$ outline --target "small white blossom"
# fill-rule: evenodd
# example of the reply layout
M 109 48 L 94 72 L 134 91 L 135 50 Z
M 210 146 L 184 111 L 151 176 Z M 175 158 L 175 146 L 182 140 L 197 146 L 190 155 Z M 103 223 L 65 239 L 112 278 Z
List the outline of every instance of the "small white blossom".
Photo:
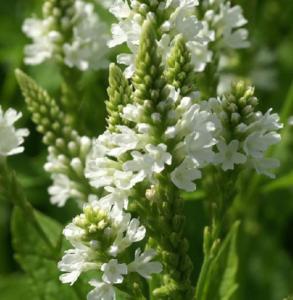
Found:
M 95 288 L 88 293 L 87 298 L 87 300 L 98 300 L 96 299 L 103 300 L 115 300 L 116 298 L 114 287 L 110 284 L 103 282 L 98 281 L 98 280 L 93 279 L 89 281 L 89 284 Z
M 150 278 L 152 274 L 156 274 L 162 272 L 162 264 L 159 262 L 150 261 L 156 256 L 156 251 L 153 249 L 149 249 L 142 253 L 140 249 L 135 250 L 135 260 L 128 265 L 128 272 L 136 272 L 140 274 L 144 278 L 148 279 Z
M 105 190 L 110 193 L 100 199 L 99 201 L 102 202 L 107 202 L 109 206 L 115 205 L 122 210 L 123 208 L 126 209 L 127 209 L 128 205 L 128 197 L 130 193 L 129 190 L 122 190 L 114 187 L 108 186 L 109 187 L 105 187 Z
M 55 50 L 55 42 L 62 38 L 58 32 L 54 30 L 54 20 L 51 18 L 44 19 L 44 20 L 32 18 L 28 18 L 30 19 L 26 19 L 22 27 L 23 32 L 30 38 L 32 39 L 33 43 L 26 46 L 24 50 L 25 54 L 25 58 L 24 60 L 26 64 L 36 65 L 41 63 L 48 59 L 52 58 Z
M 127 104 L 123 109 L 123 111 L 121 115 L 124 119 L 137 123 L 141 123 L 143 118 L 144 110 L 143 106 L 136 104 Z
M 87 248 L 74 248 L 76 249 L 71 249 L 66 251 L 65 254 L 62 259 L 58 264 L 58 268 L 63 272 L 66 272 L 60 276 L 60 279 L 62 283 L 68 283 L 71 285 L 73 285 L 80 275 L 81 273 L 92 269 L 95 269 L 99 266 L 95 263 L 91 262 L 89 258 L 92 254 L 90 253 L 91 249 Z
M 126 275 L 127 273 L 127 265 L 123 263 L 124 264 L 119 264 L 117 260 L 118 259 L 112 259 L 107 263 L 103 264 L 101 267 L 101 269 L 104 273 L 102 277 L 103 281 L 110 284 L 119 284 L 123 282 L 123 275 Z
M 135 218 L 131 219 L 130 214 L 124 214 L 121 216 L 123 217 L 118 220 L 117 224 L 118 224 L 120 229 L 115 240 L 113 244 L 109 250 L 109 254 L 115 257 L 119 253 L 123 251 L 127 248 L 133 243 L 138 242 L 144 239 L 146 232 L 146 230 L 144 226 L 140 225 L 139 220 Z
M 175 186 L 176 186 L 180 189 L 190 192 L 195 190 L 197 185 L 193 182 L 197 179 L 200 179 L 202 176 L 197 164 L 188 157 L 171 173 L 171 179 Z
M 176 151 L 183 151 L 183 153 L 188 153 L 189 157 L 196 161 L 200 166 L 204 166 L 207 162 L 208 163 L 212 162 L 214 155 L 212 148 L 217 142 L 209 132 L 195 132 L 191 134 L 190 134 L 185 138 L 183 146 Z
M 264 134 L 260 132 L 253 132 L 245 139 L 243 148 L 247 155 L 250 155 L 255 158 L 260 158 L 264 156 L 264 152 L 272 145 L 278 143 L 281 139 L 281 135 L 275 132 L 271 132 Z
M 247 159 L 245 155 L 239 152 L 238 153 L 239 147 L 239 141 L 235 140 L 232 140 L 228 145 L 223 141 L 219 141 L 217 145 L 219 152 L 215 154 L 214 160 L 215 164 L 221 164 L 222 169 L 225 171 L 229 170 L 233 170 L 235 164 L 243 164 L 245 163 Z
M 268 158 L 262 157 L 264 158 L 254 158 L 250 159 L 250 161 L 252 164 L 252 165 L 259 174 L 263 174 L 273 179 L 276 177 L 274 173 L 272 173 L 272 170 L 277 168 L 281 165 L 280 164 L 279 160 L 272 158 Z
M 107 31 L 107 25 L 100 21 L 96 13 L 95 13 L 93 4 L 78 0 L 74 3 L 76 12 L 75 19 L 75 24 L 73 28 L 73 34 L 72 41 L 63 45 L 64 59 L 65 64 L 71 67 L 75 67 L 83 71 L 90 69 L 95 69 L 106 68 L 108 64 L 106 57 L 108 50 L 106 45 L 109 37 Z
M 24 142 L 24 137 L 28 136 L 30 132 L 26 129 L 15 129 L 14 123 L 21 118 L 22 114 L 17 112 L 13 109 L 8 109 L 5 113 L 0 106 L 0 158 L 12 155 L 18 154 L 24 151 L 24 147 L 20 145 Z
M 222 47 L 231 48 L 246 48 L 250 46 L 249 40 L 247 42 L 248 34 L 248 29 L 242 28 L 247 22 L 242 13 L 242 9 L 239 5 L 231 6 L 231 2 L 221 3 L 221 1 L 215 1 L 216 5 L 220 8 L 218 13 L 211 10 L 206 12 L 205 18 L 206 18 L 208 22 L 212 20 L 213 27 L 216 31 L 216 35 Z
M 162 172 L 166 164 L 170 165 L 172 158 L 171 154 L 167 152 L 167 146 L 164 144 L 155 145 L 149 144 L 145 146 L 147 153 L 143 154 L 137 151 L 131 152 L 133 159 L 124 163 L 123 167 L 125 171 L 137 172 L 139 174 L 143 174 L 144 179 L 146 177 L 152 178 L 153 173 L 158 173 Z
M 50 198 L 51 203 L 60 207 L 64 206 L 69 198 L 72 197 L 76 197 L 80 199 L 81 195 L 75 188 L 73 182 L 71 182 L 67 176 L 62 174 L 54 174 L 52 175 L 53 185 L 49 187 L 48 191 L 51 197 Z
M 138 183 L 144 180 L 145 177 L 143 171 L 137 172 L 139 173 L 134 173 L 131 171 L 122 171 L 116 170 L 118 171 L 115 171 L 113 178 L 114 185 L 118 188 L 124 190 L 129 190 L 133 187 Z

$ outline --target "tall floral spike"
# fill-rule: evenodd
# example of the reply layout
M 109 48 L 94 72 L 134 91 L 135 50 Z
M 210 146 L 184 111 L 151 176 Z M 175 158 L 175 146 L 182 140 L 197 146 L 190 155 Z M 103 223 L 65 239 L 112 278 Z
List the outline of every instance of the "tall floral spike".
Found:
M 162 77 L 163 69 L 161 63 L 161 58 L 158 54 L 158 48 L 156 45 L 156 33 L 154 27 L 154 22 L 147 20 L 144 24 L 143 31 L 141 35 L 140 46 L 137 54 L 136 61 L 136 66 L 135 71 L 132 82 L 135 90 L 134 95 L 134 99 L 135 103 L 143 104 L 144 100 L 149 100 L 151 105 L 157 104 L 160 96 L 157 91 L 163 88 L 165 83 Z
M 162 268 L 160 263 L 151 261 L 155 257 L 155 252 L 152 248 L 142 253 L 139 248 L 131 256 L 132 249 L 130 246 L 144 239 L 146 232 L 144 226 L 140 225 L 139 220 L 131 217 L 129 213 L 125 213 L 111 201 L 99 199 L 94 196 L 90 196 L 89 203 L 84 206 L 82 214 L 74 218 L 72 222 L 64 230 L 64 235 L 70 242 L 74 248 L 66 251 L 64 256 L 58 265 L 60 270 L 65 273 L 60 276 L 60 280 L 64 283 L 74 284 L 80 275 L 91 270 L 89 284 L 95 288 L 88 295 L 88 299 L 115 299 L 115 287 L 128 292 L 137 300 L 142 295 L 141 286 L 133 285 L 132 279 L 127 278 L 133 274 L 137 276 L 148 277 L 152 274 L 160 272 Z M 127 255 L 124 254 L 127 249 Z
M 109 98 L 106 102 L 106 106 L 108 114 L 108 120 L 107 118 L 108 127 L 110 131 L 115 131 L 115 126 L 124 124 L 122 119 L 121 115 L 123 111 L 123 107 L 130 103 L 131 99 L 131 94 L 132 90 L 128 82 L 120 68 L 114 64 L 110 64 L 109 81 L 109 86 L 107 90 Z
M 49 96 L 47 92 L 38 86 L 34 80 L 21 71 L 17 69 L 16 76 L 27 104 L 28 108 L 32 114 L 32 120 L 37 124 L 37 129 L 40 133 L 44 134 L 43 141 L 48 147 L 49 152 L 48 161 L 44 169 L 53 174 L 52 178 L 55 182 L 53 186 L 49 191 L 52 197 L 51 199 L 52 203 L 62 206 L 70 196 L 74 196 L 83 201 L 92 190 L 84 176 L 85 159 L 91 148 L 91 140 L 86 137 L 80 137 L 75 130 L 71 128 L 66 120 L 65 115 L 60 109 L 54 99 Z M 58 180 L 55 178 L 62 179 L 62 183 Z M 58 176 L 55 174 L 63 174 Z M 58 197 L 56 194 L 58 191 Z
M 229 170 L 233 170 L 237 164 L 253 167 L 257 172 L 268 176 L 274 178 L 274 174 L 270 171 L 278 166 L 279 162 L 275 159 L 266 157 L 266 153 L 270 146 L 276 144 L 280 141 L 281 137 L 278 131 L 283 127 L 277 114 L 273 114 L 271 109 L 264 114 L 256 110 L 258 100 L 254 95 L 254 89 L 242 81 L 232 84 L 231 91 L 227 93 L 219 99 L 213 99 L 209 100 L 209 105 L 211 110 L 220 122 L 217 134 L 218 143 L 217 145 L 218 151 L 215 155 L 215 163 L 220 165 L 224 171 Z
M 33 65 L 40 64 L 49 59 L 53 59 L 60 63 L 64 63 L 68 67 L 73 67 L 83 71 L 90 69 L 106 68 L 107 64 L 106 56 L 108 51 L 106 45 L 108 38 L 107 27 L 99 18 L 94 10 L 94 5 L 81 0 L 74 1 L 72 0 L 47 0 L 43 6 L 43 19 L 31 18 L 26 19 L 23 25 L 23 31 L 28 37 L 32 39 L 32 44 L 25 46 L 25 63 Z
M 17 129 L 14 127 L 14 123 L 20 119 L 23 113 L 19 113 L 10 107 L 7 111 L 3 111 L 0 105 L 0 159 L 9 156 L 13 155 L 18 154 L 24 151 L 24 147 L 22 146 L 25 137 L 29 135 L 29 131 L 25 128 Z
M 135 58 L 137 54 L 140 37 L 144 21 L 148 19 L 153 21 L 156 25 L 158 49 L 162 56 L 164 61 L 166 61 L 170 52 L 174 38 L 179 34 L 183 35 L 191 54 L 194 70 L 199 72 L 203 71 L 206 65 L 211 59 L 212 54 L 208 49 L 208 45 L 213 39 L 214 33 L 208 30 L 208 26 L 205 21 L 201 22 L 195 17 L 194 10 L 199 3 L 196 1 L 182 1 L 179 3 L 175 1 L 131 1 L 129 6 L 128 1 L 120 0 L 111 5 L 110 10 L 120 22 L 112 26 L 112 40 L 108 43 L 111 48 L 126 42 L 132 54 L 120 54 L 117 58 L 118 63 L 124 64 L 128 66 L 125 71 L 127 78 L 132 77 L 135 70 Z
M 182 35 L 179 35 L 175 38 L 174 45 L 172 48 L 169 56 L 167 60 L 167 64 L 165 74 L 167 81 L 167 83 L 173 86 L 177 89 L 180 89 L 182 95 L 184 96 L 196 90 L 196 76 L 194 72 L 194 67 L 191 62 L 191 56 L 190 52 L 187 47 L 184 39 Z
M 197 106 L 183 116 L 187 119 L 181 120 L 181 115 L 192 106 L 191 99 L 181 97 L 179 92 L 166 84 L 161 59 L 157 51 L 155 25 L 152 21 L 146 20 L 143 26 L 139 49 L 136 59 L 136 67 L 132 82 L 134 89 L 132 102 L 124 107 L 121 116 L 124 121 L 130 122 L 130 126 L 121 125 L 116 127 L 117 131 L 113 132 L 107 131 L 96 139 L 87 160 L 86 175 L 92 185 L 96 188 L 104 188 L 106 196 L 119 207 L 138 210 L 141 220 L 154 241 L 163 264 L 164 279 L 161 283 L 161 287 L 154 291 L 156 297 L 168 297 L 172 299 L 186 299 L 190 297 L 193 290 L 190 280 L 192 265 L 187 253 L 188 244 L 183 235 L 184 218 L 182 214 L 182 206 L 178 188 L 174 185 L 170 184 L 169 175 L 184 159 L 177 153 L 176 146 L 180 147 L 181 140 L 197 126 L 196 115 L 192 112 Z M 176 129 L 173 138 L 164 137 L 164 133 L 170 123 Z M 147 198 L 148 190 L 154 190 L 152 201 Z M 133 269 L 142 259 L 138 253 L 136 263 L 131 265 Z M 152 228 L 162 228 L 162 234 L 157 234 Z M 193 181 L 199 177 L 192 174 L 188 180 Z M 112 194 L 120 190 L 119 197 Z M 147 276 L 146 270 L 140 272 Z M 102 197 L 99 201 L 106 201 Z M 204 149 L 201 156 L 204 157 Z M 194 114 L 195 117 L 189 120 Z M 207 149 L 208 154 L 211 149 Z M 174 218 L 178 221 L 173 222 Z M 178 129 L 176 126 L 178 120 Z M 199 172 L 196 168 L 195 172 Z

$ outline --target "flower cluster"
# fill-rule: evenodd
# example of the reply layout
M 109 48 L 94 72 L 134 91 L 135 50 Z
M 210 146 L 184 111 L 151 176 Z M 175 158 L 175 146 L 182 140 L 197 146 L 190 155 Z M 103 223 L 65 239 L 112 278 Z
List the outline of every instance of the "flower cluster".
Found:
M 266 153 L 269 147 L 280 142 L 281 137 L 278 132 L 283 126 L 280 122 L 279 116 L 270 109 L 264 114 L 259 111 L 255 111 L 258 101 L 254 94 L 254 89 L 248 86 L 242 81 L 232 85 L 232 91 L 217 99 L 211 99 L 206 103 L 218 121 L 216 136 L 217 140 L 217 152 L 214 158 L 214 163 L 220 165 L 224 171 L 234 169 L 234 165 L 241 165 L 245 164 L 249 167 L 253 167 L 257 172 L 268 176 L 274 178 L 274 174 L 270 171 L 279 166 L 278 160 L 265 157 Z
M 183 234 L 184 217 L 180 195 L 181 190 L 189 192 L 196 190 L 196 181 L 203 176 L 203 168 L 223 171 L 253 168 L 258 172 L 272 177 L 272 169 L 278 165 L 277 161 L 265 156 L 269 147 L 279 142 L 280 138 L 278 131 L 282 126 L 277 115 L 269 110 L 266 114 L 256 111 L 257 100 L 252 88 L 242 82 L 233 85 L 227 93 L 218 97 L 209 92 L 203 93 L 197 85 L 206 66 L 214 56 L 217 71 L 219 57 L 229 49 L 248 47 L 246 23 L 240 7 L 223 0 L 208 0 L 201 3 L 196 0 L 174 0 L 160 1 L 118 0 L 102 2 L 107 6 L 111 3 L 110 12 L 116 16 L 118 23 L 112 26 L 112 38 L 108 43 L 109 48 L 126 43 L 132 53 L 118 55 L 117 62 L 126 65 L 125 74 L 115 65 L 111 65 L 107 106 L 109 117 L 107 130 L 95 139 L 80 136 L 71 126 L 55 101 L 23 74 L 18 74 L 28 105 L 49 149 L 49 157 L 44 169 L 52 174 L 53 184 L 49 189 L 52 203 L 62 207 L 71 196 L 82 202 L 83 211 L 64 230 L 65 237 L 72 245 L 59 263 L 59 268 L 63 273 L 60 278 L 63 283 L 74 284 L 81 274 L 87 273 L 92 290 L 88 295 L 88 299 L 115 299 L 116 288 L 128 293 L 135 299 L 139 299 L 143 289 L 140 285 L 141 277 L 148 278 L 164 270 L 160 285 L 154 292 L 159 298 L 172 299 L 190 299 L 195 290 L 191 282 L 192 263 L 188 255 L 188 243 Z M 57 5 L 57 0 L 48 0 L 44 5 L 44 20 L 29 19 L 24 23 L 24 30 L 35 42 L 26 48 L 26 63 L 36 64 L 53 57 L 69 66 L 83 70 L 100 67 L 103 63 L 99 58 L 104 57 L 105 28 L 94 13 L 93 6 L 80 0 L 74 1 L 66 0 Z M 152 260 L 157 254 L 163 264 Z M 149 245 L 145 240 L 150 237 Z M 158 227 L 162 232 L 157 234 Z
M 172 142 L 175 146 L 172 151 L 174 158 L 175 168 L 171 173 L 171 181 L 179 188 L 188 191 L 192 191 L 196 189 L 196 186 L 193 180 L 201 178 L 201 174 L 200 169 L 213 161 L 213 147 L 217 142 L 214 136 L 215 126 L 211 113 L 201 107 L 198 103 L 198 95 L 195 94 L 190 96 L 182 97 L 180 95 L 180 90 L 176 91 L 173 87 L 171 91 L 168 99 L 160 104 L 160 106 L 168 107 L 168 113 L 167 118 L 169 125 L 165 132 L 165 137 L 168 142 Z
M 115 298 L 115 286 L 123 290 L 122 283 L 126 281 L 127 275 L 131 273 L 136 273 L 145 278 L 149 278 L 151 274 L 157 273 L 161 272 L 162 268 L 161 263 L 152 261 L 156 254 L 153 249 L 149 249 L 143 252 L 137 247 L 133 258 L 129 260 L 129 255 L 125 255 L 125 251 L 133 244 L 138 242 L 144 239 L 146 232 L 145 228 L 140 223 L 138 219 L 132 218 L 130 214 L 125 212 L 121 209 L 119 201 L 115 202 L 119 196 L 119 192 L 112 191 L 113 193 L 99 199 L 96 196 L 90 195 L 88 204 L 84 206 L 82 214 L 74 218 L 73 222 L 68 225 L 64 230 L 64 235 L 70 242 L 74 248 L 67 250 L 64 256 L 58 266 L 63 273 L 60 278 L 63 283 L 73 284 L 81 274 L 91 270 L 93 275 L 89 282 L 94 288 L 88 295 L 88 299 L 107 299 L 111 300 Z M 127 199 L 126 194 L 119 197 Z
M 24 147 L 20 145 L 24 142 L 24 137 L 28 136 L 29 132 L 26 128 L 19 129 L 15 129 L 14 123 L 21 118 L 22 114 L 16 112 L 14 109 L 10 108 L 5 112 L 2 109 L 1 105 L 0 107 L 0 158 L 8 156 L 17 154 L 23 152 Z
M 46 162 L 44 168 L 51 176 L 53 183 L 49 188 L 48 191 L 50 195 L 50 199 L 51 203 L 60 207 L 64 206 L 69 198 L 77 199 L 80 205 L 85 201 L 90 191 L 87 191 L 81 184 L 84 177 L 84 161 L 91 148 L 91 141 L 87 136 L 80 137 L 73 131 L 74 140 L 67 141 L 60 138 L 56 140 L 56 144 L 48 147 L 49 154 Z M 60 148 L 64 148 L 65 144 L 68 149 L 69 155 L 65 155 L 64 153 L 60 153 Z M 76 182 L 76 178 L 80 178 L 79 183 Z
M 243 15 L 242 8 L 238 5 L 232 6 L 230 1 L 218 0 L 207 0 L 205 4 L 206 8 L 204 19 L 209 25 L 215 34 L 214 39 L 218 47 L 224 49 L 231 49 L 247 48 L 251 44 L 247 41 L 248 35 L 248 30 L 242 27 L 248 22 Z
M 77 68 L 82 71 L 90 69 L 97 69 L 107 67 L 107 62 L 106 55 L 108 51 L 106 45 L 108 38 L 107 27 L 99 18 L 95 12 L 93 4 L 87 3 L 82 0 L 73 1 L 71 0 L 62 1 L 54 0 L 47 0 L 43 7 L 43 19 L 31 18 L 25 20 L 22 29 L 27 36 L 32 39 L 33 43 L 25 47 L 25 63 L 35 65 L 40 64 L 45 61 L 52 58 L 59 62 L 63 62 L 66 66 Z
M 214 34 L 208 27 L 208 23 L 204 21 L 199 21 L 194 14 L 194 10 L 199 4 L 197 0 L 185 1 L 162 1 L 159 3 L 156 1 L 150 2 L 149 6 L 136 0 L 130 1 L 130 7 L 127 1 L 120 0 L 113 4 L 110 10 L 117 18 L 120 23 L 112 25 L 112 40 L 107 44 L 111 47 L 125 43 L 127 44 L 132 53 L 130 54 L 120 54 L 117 58 L 118 63 L 128 65 L 125 71 L 125 75 L 129 78 L 133 76 L 135 59 L 138 49 L 142 26 L 145 20 L 154 20 L 156 14 L 161 21 L 158 31 L 160 34 L 157 41 L 160 53 L 165 61 L 170 53 L 173 39 L 179 34 L 183 35 L 185 39 L 192 56 L 192 60 L 195 71 L 203 71 L 207 63 L 211 60 L 212 54 L 208 49 L 208 44 L 213 40 Z

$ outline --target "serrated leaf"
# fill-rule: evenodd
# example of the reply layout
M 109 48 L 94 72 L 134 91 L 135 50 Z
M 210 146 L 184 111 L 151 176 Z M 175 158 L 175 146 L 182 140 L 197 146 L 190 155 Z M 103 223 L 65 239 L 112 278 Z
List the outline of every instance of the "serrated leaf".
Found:
M 81 299 L 77 295 L 73 288 L 62 284 L 59 280 L 60 273 L 57 267 L 57 263 L 60 258 L 59 244 L 62 230 L 62 227 L 55 221 L 39 213 L 36 213 L 36 217 L 38 222 L 54 247 L 57 251 L 52 251 L 52 248 L 48 247 L 47 243 L 39 236 L 39 232 L 32 226 L 32 223 L 28 222 L 23 211 L 16 207 L 13 213 L 12 222 L 13 245 L 16 259 L 23 269 L 29 276 L 32 282 L 30 286 L 32 293 L 37 294 L 37 299 L 52 300 L 61 299 L 76 300 Z
M 216 254 L 206 260 L 201 271 L 202 275 L 197 287 L 196 300 L 231 300 L 236 291 L 238 287 L 236 276 L 237 277 L 238 266 L 237 243 L 237 239 L 239 228 L 239 222 L 236 222 L 232 227 L 229 233 L 226 238 L 223 242 Z

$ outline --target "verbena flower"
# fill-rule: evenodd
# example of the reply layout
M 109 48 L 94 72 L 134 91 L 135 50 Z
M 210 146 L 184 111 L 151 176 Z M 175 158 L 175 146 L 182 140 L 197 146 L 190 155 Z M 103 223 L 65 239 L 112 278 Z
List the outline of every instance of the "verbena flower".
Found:
M 118 255 L 121 254 L 132 245 L 144 239 L 146 232 L 145 228 L 140 223 L 138 219 L 132 218 L 130 214 L 123 211 L 123 207 L 117 203 L 110 197 L 105 197 L 100 199 L 92 195 L 89 200 L 88 204 L 84 206 L 82 214 L 74 218 L 73 222 L 66 226 L 64 230 L 64 235 L 70 242 L 74 248 L 67 250 L 58 265 L 60 270 L 65 273 L 60 276 L 60 280 L 64 283 L 74 284 L 78 277 L 83 273 L 91 270 L 92 277 L 88 283 L 95 287 L 88 295 L 88 299 L 95 299 L 95 297 L 105 297 L 105 299 L 115 299 L 115 293 L 114 286 L 122 284 L 129 272 L 135 272 L 144 276 L 148 276 L 161 271 L 161 264 L 158 262 L 151 262 L 155 255 L 155 251 L 151 249 L 144 256 L 138 257 L 137 251 L 133 262 L 124 256 Z M 111 193 L 115 191 L 108 189 Z M 123 261 L 120 260 L 124 257 Z
M 75 188 L 75 184 L 65 175 L 61 174 L 54 174 L 50 177 L 52 177 L 53 182 L 52 186 L 49 187 L 48 191 L 51 197 L 50 198 L 51 203 L 60 207 L 64 206 L 69 198 L 74 197 L 78 198 L 82 198 L 82 196 L 79 191 Z
M 29 131 L 23 128 L 21 129 L 16 129 L 13 124 L 20 119 L 23 113 L 17 113 L 14 109 L 10 108 L 6 111 L 3 111 L 0 105 L 0 158 L 13 155 L 18 154 L 24 151 L 24 147 L 22 146 L 25 137 L 29 135 Z
M 248 86 L 242 81 L 232 85 L 232 90 L 221 97 L 217 99 L 210 99 L 208 103 L 211 111 L 218 120 L 216 122 L 221 124 L 216 132 L 216 137 L 218 141 L 217 146 L 218 151 L 216 152 L 214 162 L 216 164 L 220 164 L 223 170 L 233 170 L 236 164 L 244 165 L 254 168 L 257 172 L 273 178 L 274 174 L 270 171 L 278 166 L 278 161 L 274 159 L 266 157 L 266 153 L 269 147 L 280 142 L 281 137 L 278 132 L 283 126 L 280 122 L 279 116 L 270 109 L 264 114 L 256 109 L 258 101 L 254 94 L 254 89 Z
M 44 3 L 43 10 L 43 19 L 30 18 L 25 21 L 22 28 L 24 33 L 32 40 L 32 44 L 25 46 L 25 63 L 35 65 L 40 64 L 49 59 L 53 59 L 63 63 L 69 67 L 77 68 L 82 71 L 90 69 L 97 69 L 106 67 L 108 62 L 106 56 L 108 51 L 106 45 L 108 38 L 107 25 L 103 23 L 95 12 L 93 4 L 87 3 L 81 0 L 73 1 L 69 0 L 61 2 L 58 4 L 53 0 L 49 0 Z
M 163 20 L 160 29 L 161 34 L 158 39 L 157 44 L 165 62 L 171 49 L 173 40 L 178 34 L 182 34 L 186 40 L 187 44 L 192 56 L 192 61 L 194 65 L 195 71 L 203 71 L 207 63 L 211 61 L 212 53 L 208 49 L 208 44 L 214 39 L 214 33 L 208 29 L 208 25 L 205 21 L 201 22 L 194 16 L 194 10 L 198 4 L 198 1 L 180 1 L 180 4 L 175 1 L 169 1 L 158 3 L 154 2 L 153 7 L 149 7 L 145 4 L 140 3 L 137 1 L 131 1 L 129 5 L 125 0 L 119 0 L 112 5 L 110 10 L 116 17 L 119 21 L 119 23 L 112 25 L 112 39 L 108 44 L 111 48 L 121 44 L 126 43 L 132 53 L 130 54 L 120 54 L 117 58 L 118 63 L 127 65 L 125 72 L 126 77 L 131 78 L 135 69 L 134 67 L 135 59 L 138 49 L 143 22 L 147 19 L 154 19 L 154 13 L 161 14 Z

